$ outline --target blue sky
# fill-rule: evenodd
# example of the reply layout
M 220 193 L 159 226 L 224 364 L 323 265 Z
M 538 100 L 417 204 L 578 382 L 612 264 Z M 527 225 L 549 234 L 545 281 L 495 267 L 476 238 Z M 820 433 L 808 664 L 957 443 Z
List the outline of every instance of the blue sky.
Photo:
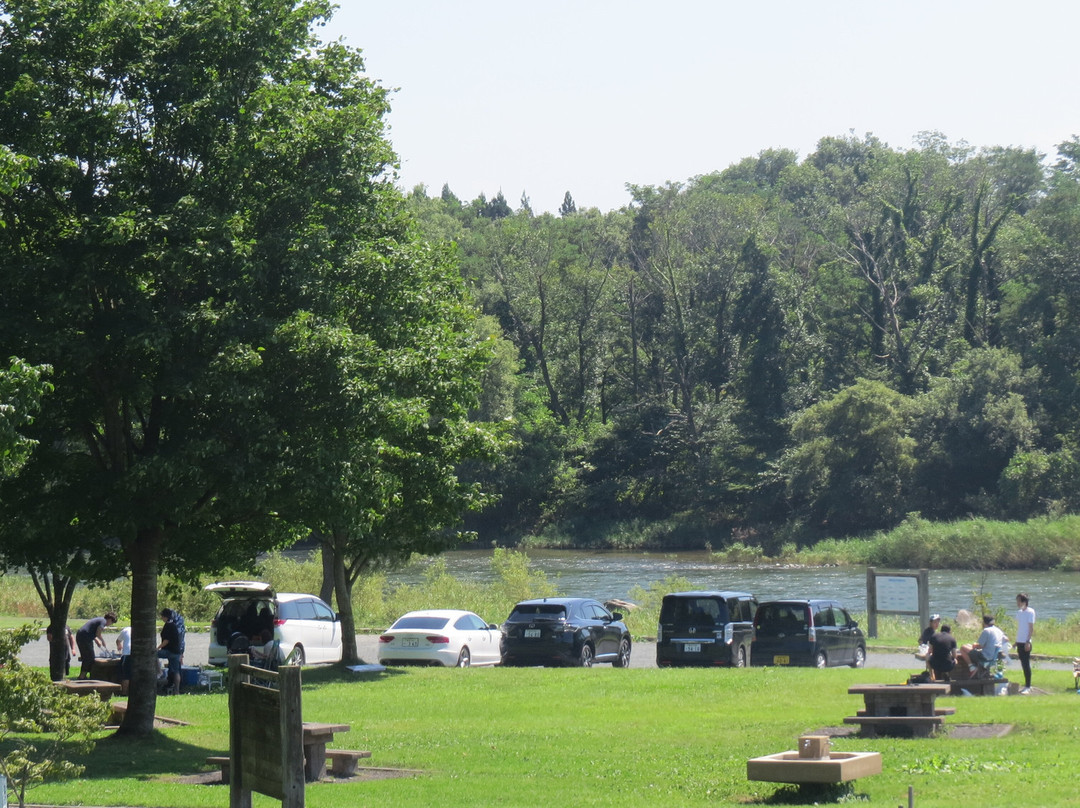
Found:
M 792 148 L 805 158 L 822 136 L 872 133 L 896 148 L 911 147 L 918 132 L 933 130 L 977 148 L 997 145 L 1030 147 L 1054 155 L 1054 145 L 1080 132 L 1080 90 L 1075 63 L 1080 4 L 1037 0 L 1020 3 L 935 0 L 888 4 L 866 0 L 753 2 L 561 0 L 527 3 L 516 0 L 344 0 L 323 38 L 340 37 L 365 53 L 367 74 L 394 92 L 388 132 L 402 163 L 400 182 L 405 190 L 422 183 L 435 195 L 446 182 L 463 201 L 501 191 L 515 209 L 524 191 L 536 210 L 556 210 L 569 189 L 579 207 L 617 208 L 631 201 L 625 184 L 660 185 L 719 170 L 769 147 Z

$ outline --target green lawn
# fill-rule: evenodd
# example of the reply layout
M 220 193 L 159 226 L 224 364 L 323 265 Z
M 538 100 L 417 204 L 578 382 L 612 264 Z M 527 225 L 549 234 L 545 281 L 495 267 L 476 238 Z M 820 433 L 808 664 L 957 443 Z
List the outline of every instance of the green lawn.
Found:
M 315 668 L 304 670 L 304 719 L 350 722 L 353 731 L 334 740 L 337 747 L 372 750 L 369 765 L 423 770 L 424 774 L 406 779 L 311 784 L 306 796 L 308 806 L 476 806 L 480 805 L 551 806 L 605 805 L 678 806 L 772 803 L 779 786 L 745 780 L 746 759 L 794 748 L 798 734 L 838 725 L 862 705 L 845 691 L 853 682 L 900 682 L 902 671 L 844 669 L 618 670 L 605 666 L 594 669 L 410 669 L 367 679 L 337 669 Z M 969 805 L 998 806 L 1077 804 L 1075 779 L 1080 763 L 1080 696 L 1066 689 L 1072 678 L 1066 671 L 1040 676 L 1040 685 L 1061 690 L 1048 696 L 943 699 L 938 703 L 958 708 L 948 723 L 1008 723 L 1016 726 L 1005 738 L 970 740 L 942 737 L 926 740 L 835 738 L 835 750 L 882 752 L 884 773 L 859 782 L 854 791 L 860 803 L 893 807 L 906 803 L 908 785 L 913 786 L 919 807 Z M 227 696 L 216 693 L 158 699 L 158 714 L 188 721 L 190 725 L 163 730 L 151 742 L 105 738 L 87 761 L 87 773 L 79 783 L 41 786 L 31 792 L 31 802 L 104 806 L 220 806 L 228 803 L 227 787 L 178 783 L 176 777 L 205 770 L 204 757 L 227 750 Z M 254 806 L 277 805 L 272 799 L 255 794 Z

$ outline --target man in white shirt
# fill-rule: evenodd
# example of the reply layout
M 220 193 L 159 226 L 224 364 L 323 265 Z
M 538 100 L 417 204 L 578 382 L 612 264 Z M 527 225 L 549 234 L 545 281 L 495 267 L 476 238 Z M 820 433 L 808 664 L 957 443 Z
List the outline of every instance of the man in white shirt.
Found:
M 127 695 L 131 677 L 131 664 L 130 660 L 131 648 L 131 627 L 127 626 L 120 631 L 116 640 L 116 647 L 117 651 L 120 655 L 120 682 L 122 689 L 121 694 Z
M 1024 675 L 1025 682 L 1023 688 L 1020 692 L 1026 694 L 1030 693 L 1031 679 L 1030 657 L 1034 627 L 1036 617 L 1035 612 L 1029 605 L 1029 596 L 1025 593 L 1019 593 L 1016 598 L 1018 610 L 1017 615 L 1017 630 L 1016 643 L 1017 653 Z

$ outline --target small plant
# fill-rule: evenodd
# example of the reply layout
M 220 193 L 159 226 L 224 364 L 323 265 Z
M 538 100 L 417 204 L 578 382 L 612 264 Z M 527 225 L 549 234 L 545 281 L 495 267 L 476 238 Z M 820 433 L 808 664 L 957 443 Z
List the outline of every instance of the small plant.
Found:
M 66 692 L 52 683 L 44 672 L 23 665 L 18 659 L 21 647 L 39 636 L 40 628 L 35 625 L 25 625 L 17 629 L 0 631 L 0 744 L 7 752 L 0 760 L 0 768 L 19 806 L 23 808 L 27 789 L 49 780 L 73 779 L 81 775 L 85 767 L 71 762 L 71 756 L 88 754 L 94 746 L 94 734 L 101 730 L 109 710 L 107 705 L 95 698 L 88 698 Z

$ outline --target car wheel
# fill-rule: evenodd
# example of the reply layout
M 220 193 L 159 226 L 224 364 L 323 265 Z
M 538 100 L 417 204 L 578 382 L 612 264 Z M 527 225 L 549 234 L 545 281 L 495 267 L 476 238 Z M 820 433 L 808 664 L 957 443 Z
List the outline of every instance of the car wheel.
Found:
M 577 662 L 579 667 L 592 667 L 594 663 L 594 652 L 592 646 L 586 643 L 581 646 Z
M 620 643 L 619 650 L 617 657 L 613 663 L 613 667 L 624 668 L 628 668 L 630 664 L 631 648 L 631 644 L 629 638 L 623 638 Z
M 287 657 L 284 664 L 302 666 L 306 663 L 306 655 L 303 646 L 297 643 Z
M 746 667 L 746 650 L 744 646 L 739 646 L 736 657 L 735 662 L 735 667 L 741 668 Z
M 456 666 L 460 668 L 465 668 L 470 667 L 471 661 L 471 656 L 468 647 L 463 647 L 460 652 L 458 657 Z
M 851 667 L 856 668 L 862 668 L 865 666 L 866 658 L 866 650 L 861 646 L 857 646 L 855 650 L 854 657 Z
M 814 663 L 816 668 L 823 668 L 827 667 L 827 660 L 826 655 L 824 651 L 818 651 L 815 657 Z

